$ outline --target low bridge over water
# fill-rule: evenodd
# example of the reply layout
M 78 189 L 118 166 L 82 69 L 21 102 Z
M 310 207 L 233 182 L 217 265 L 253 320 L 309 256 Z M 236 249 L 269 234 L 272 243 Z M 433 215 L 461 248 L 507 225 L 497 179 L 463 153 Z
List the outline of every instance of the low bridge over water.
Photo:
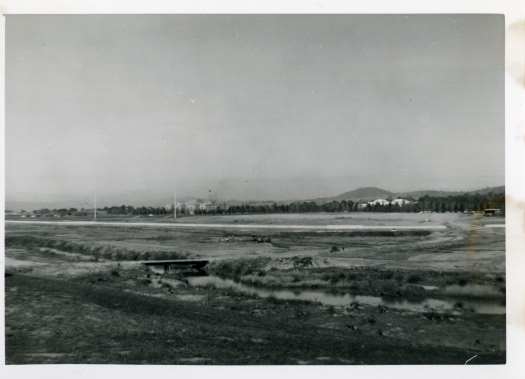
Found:
M 172 260 L 154 260 L 146 261 L 142 262 L 142 264 L 153 269 L 161 269 L 165 273 L 166 273 L 172 270 L 188 268 L 194 269 L 202 271 L 209 262 L 209 259 L 174 259 Z

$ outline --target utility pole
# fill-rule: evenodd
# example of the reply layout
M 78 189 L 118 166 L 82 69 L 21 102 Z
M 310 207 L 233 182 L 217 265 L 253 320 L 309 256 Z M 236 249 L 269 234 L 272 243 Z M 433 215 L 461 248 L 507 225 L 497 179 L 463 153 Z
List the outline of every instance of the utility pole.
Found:
M 176 205 L 177 207 L 176 198 L 176 192 L 174 192 L 173 197 L 173 216 L 175 220 L 177 218 L 176 211 Z
M 95 191 L 94 200 L 94 221 L 96 221 L 97 213 L 97 198 L 96 193 Z

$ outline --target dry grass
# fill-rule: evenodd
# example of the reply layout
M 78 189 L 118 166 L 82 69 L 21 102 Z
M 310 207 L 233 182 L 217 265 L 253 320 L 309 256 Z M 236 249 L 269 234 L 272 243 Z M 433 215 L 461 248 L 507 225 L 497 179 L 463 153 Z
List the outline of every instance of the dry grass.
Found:
M 34 251 L 43 248 L 53 249 L 72 254 L 79 254 L 99 260 L 128 261 L 165 259 L 174 259 L 185 258 L 187 255 L 174 251 L 162 251 L 134 250 L 108 245 L 95 244 L 87 242 L 76 242 L 59 239 L 51 238 L 36 237 L 27 235 L 7 235 L 5 241 L 6 247 L 23 248 Z

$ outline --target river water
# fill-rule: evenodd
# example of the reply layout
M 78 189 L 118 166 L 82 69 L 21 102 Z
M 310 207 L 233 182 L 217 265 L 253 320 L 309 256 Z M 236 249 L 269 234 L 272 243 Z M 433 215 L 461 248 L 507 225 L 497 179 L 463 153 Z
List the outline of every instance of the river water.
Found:
M 355 295 L 348 293 L 332 293 L 320 290 L 282 290 L 266 289 L 247 285 L 215 276 L 194 276 L 187 278 L 190 285 L 197 287 L 213 286 L 214 287 L 231 289 L 241 293 L 264 298 L 274 298 L 284 300 L 295 300 L 313 302 L 333 306 L 349 306 L 357 304 L 371 306 L 383 306 L 394 309 L 415 312 L 427 312 L 432 311 L 440 313 L 447 313 L 460 314 L 464 312 L 473 312 L 481 314 L 505 314 L 505 305 L 495 299 L 445 299 L 427 298 L 420 300 L 392 299 L 375 296 Z

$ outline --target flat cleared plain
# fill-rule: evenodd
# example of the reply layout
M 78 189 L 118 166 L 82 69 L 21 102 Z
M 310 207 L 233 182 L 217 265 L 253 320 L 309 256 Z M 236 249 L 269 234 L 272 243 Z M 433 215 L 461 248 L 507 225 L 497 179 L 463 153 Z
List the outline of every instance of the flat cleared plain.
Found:
M 460 214 L 418 214 L 338 213 L 326 214 L 200 216 L 171 220 L 167 218 L 108 218 L 95 222 L 87 220 L 7 220 L 6 225 L 6 359 L 8 363 L 70 363 L 265 364 L 464 363 L 471 358 L 469 364 L 505 362 L 505 231 L 503 218 Z M 168 273 L 145 267 L 141 262 L 170 259 L 208 259 L 207 274 L 176 270 Z

